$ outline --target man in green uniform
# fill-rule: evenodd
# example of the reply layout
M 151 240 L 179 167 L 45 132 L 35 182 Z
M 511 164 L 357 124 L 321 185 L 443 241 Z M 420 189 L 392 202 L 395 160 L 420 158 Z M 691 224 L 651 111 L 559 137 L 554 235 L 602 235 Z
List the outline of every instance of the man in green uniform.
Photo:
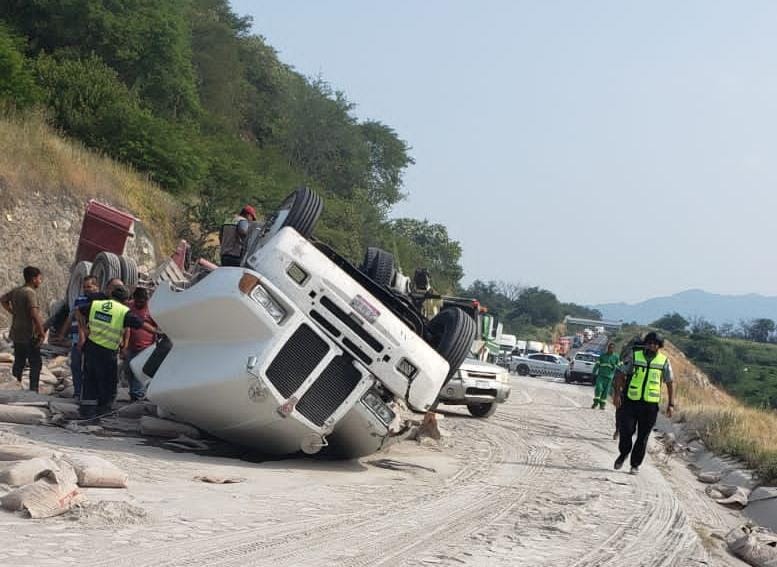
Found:
M 125 304 L 129 296 L 127 289 L 120 284 L 112 288 L 110 299 L 96 299 L 79 308 L 87 321 L 86 328 L 79 328 L 79 345 L 83 350 L 83 380 L 80 407 L 81 416 L 86 419 L 94 419 L 110 410 L 114 396 L 117 371 L 117 353 L 123 345 L 125 335 L 124 328 L 141 328 L 156 334 L 156 328 L 135 316 Z
M 606 353 L 601 354 L 592 372 L 596 378 L 595 383 L 594 397 L 592 409 L 598 407 L 603 410 L 605 409 L 606 401 L 610 391 L 615 372 L 619 364 L 619 356 L 614 353 L 614 343 L 610 342 L 608 344 Z
M 663 338 L 655 332 L 649 332 L 643 339 L 643 348 L 635 350 L 631 361 L 627 362 L 618 373 L 616 391 L 625 393 L 614 397 L 614 402 L 620 405 L 619 430 L 619 454 L 613 466 L 616 470 L 621 468 L 630 453 L 631 474 L 637 474 L 644 457 L 649 436 L 656 422 L 661 398 L 662 383 L 666 384 L 668 397 L 667 417 L 672 417 L 674 393 L 672 370 L 668 357 L 658 351 L 663 345 Z M 632 439 L 636 430 L 637 434 L 636 442 Z

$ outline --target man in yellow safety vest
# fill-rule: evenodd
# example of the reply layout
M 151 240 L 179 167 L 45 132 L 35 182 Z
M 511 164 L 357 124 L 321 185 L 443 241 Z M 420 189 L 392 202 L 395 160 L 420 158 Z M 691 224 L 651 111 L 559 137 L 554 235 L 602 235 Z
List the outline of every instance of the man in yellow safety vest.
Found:
M 111 291 L 110 299 L 96 299 L 79 308 L 87 323 L 85 328 L 79 327 L 79 344 L 83 352 L 83 376 L 80 409 L 81 416 L 85 419 L 93 419 L 109 411 L 114 397 L 114 384 L 117 373 L 117 353 L 122 346 L 125 336 L 124 328 L 143 328 L 150 332 L 156 333 L 157 329 L 133 315 L 125 304 L 129 296 L 127 289 L 122 285 L 117 285 Z
M 663 338 L 655 332 L 649 332 L 643 339 L 643 348 L 634 351 L 633 358 L 622 367 L 616 379 L 616 394 L 613 402 L 619 406 L 619 455 L 614 464 L 615 469 L 621 469 L 630 453 L 631 474 L 637 474 L 644 457 L 649 436 L 656 422 L 661 398 L 662 382 L 667 385 L 668 401 L 666 416 L 671 417 L 674 408 L 673 399 L 674 395 L 672 371 L 668 357 L 658 351 L 663 345 Z M 632 441 L 635 430 L 637 434 L 636 442 Z

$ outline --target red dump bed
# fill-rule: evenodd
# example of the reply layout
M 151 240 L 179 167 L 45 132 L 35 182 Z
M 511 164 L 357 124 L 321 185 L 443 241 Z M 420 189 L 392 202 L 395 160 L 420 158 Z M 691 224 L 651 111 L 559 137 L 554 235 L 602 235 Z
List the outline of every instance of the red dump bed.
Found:
M 84 260 L 91 262 L 100 251 L 107 251 L 119 255 L 123 255 L 127 238 L 132 234 L 133 225 L 136 219 L 132 216 L 107 205 L 98 202 L 94 200 L 90 200 L 87 205 L 80 234 L 76 255 L 76 262 Z

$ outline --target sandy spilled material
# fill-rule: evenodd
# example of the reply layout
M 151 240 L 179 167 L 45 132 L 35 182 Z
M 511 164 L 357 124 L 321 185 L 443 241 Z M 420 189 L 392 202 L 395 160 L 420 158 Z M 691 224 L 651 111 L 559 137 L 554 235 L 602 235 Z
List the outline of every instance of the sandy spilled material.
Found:
M 63 451 L 81 450 L 103 457 L 129 473 L 128 489 L 84 489 L 92 505 L 59 518 L 35 522 L 9 513 L 0 514 L 0 545 L 11 552 L 14 565 L 190 566 L 232 565 L 310 566 L 429 565 L 624 566 L 742 565 L 721 552 L 714 535 L 729 522 L 674 462 L 649 457 L 638 477 L 611 470 L 616 451 L 612 438 L 613 411 L 589 410 L 592 388 L 533 378 L 514 378 L 514 395 L 488 420 L 469 419 L 461 408 L 450 408 L 440 425 L 450 436 L 442 438 L 442 447 L 403 443 L 384 453 L 349 462 L 326 461 L 302 458 L 260 463 L 182 453 L 148 445 L 137 437 L 100 437 L 40 426 L 0 426 L 0 441 L 11 442 L 11 433 Z M 205 475 L 246 480 L 233 484 L 212 484 L 193 479 Z

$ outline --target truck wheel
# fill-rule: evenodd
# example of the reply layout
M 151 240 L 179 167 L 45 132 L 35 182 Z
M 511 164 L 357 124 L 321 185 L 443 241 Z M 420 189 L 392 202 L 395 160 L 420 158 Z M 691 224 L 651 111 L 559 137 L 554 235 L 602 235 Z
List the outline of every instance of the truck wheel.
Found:
M 286 197 L 276 212 L 269 216 L 265 224 L 266 228 L 263 235 L 263 240 L 267 240 L 283 228 L 288 227 L 294 228 L 299 234 L 306 238 L 311 237 L 323 209 L 323 202 L 320 196 L 307 187 L 302 186 Z
M 134 259 L 128 256 L 120 256 L 119 259 L 121 271 L 121 279 L 131 294 L 137 286 L 138 282 L 138 272 L 137 265 Z
M 362 271 L 375 282 L 388 288 L 392 284 L 395 273 L 395 260 L 393 254 L 379 248 L 371 247 L 366 250 L 364 261 L 362 265 Z
M 528 366 L 524 364 L 520 364 L 517 368 L 517 373 L 521 376 L 528 376 L 529 374 L 529 370 Z
M 490 417 L 495 413 L 497 405 L 495 402 L 489 403 L 470 404 L 466 406 L 469 412 L 473 417 L 482 418 Z
M 118 256 L 112 253 L 103 251 L 97 254 L 92 265 L 90 274 L 96 277 L 101 290 L 104 290 L 109 281 L 116 278 L 121 278 L 122 274 L 120 261 Z
M 428 329 L 432 339 L 427 342 L 449 363 L 450 369 L 448 379 L 456 372 L 465 359 L 476 336 L 477 328 L 475 321 L 464 311 L 456 307 L 448 307 L 437 314 L 429 323 Z
M 92 263 L 87 261 L 80 261 L 75 265 L 71 271 L 67 292 L 67 305 L 70 306 L 74 305 L 76 299 L 82 292 L 83 279 L 90 274 L 92 267 Z

